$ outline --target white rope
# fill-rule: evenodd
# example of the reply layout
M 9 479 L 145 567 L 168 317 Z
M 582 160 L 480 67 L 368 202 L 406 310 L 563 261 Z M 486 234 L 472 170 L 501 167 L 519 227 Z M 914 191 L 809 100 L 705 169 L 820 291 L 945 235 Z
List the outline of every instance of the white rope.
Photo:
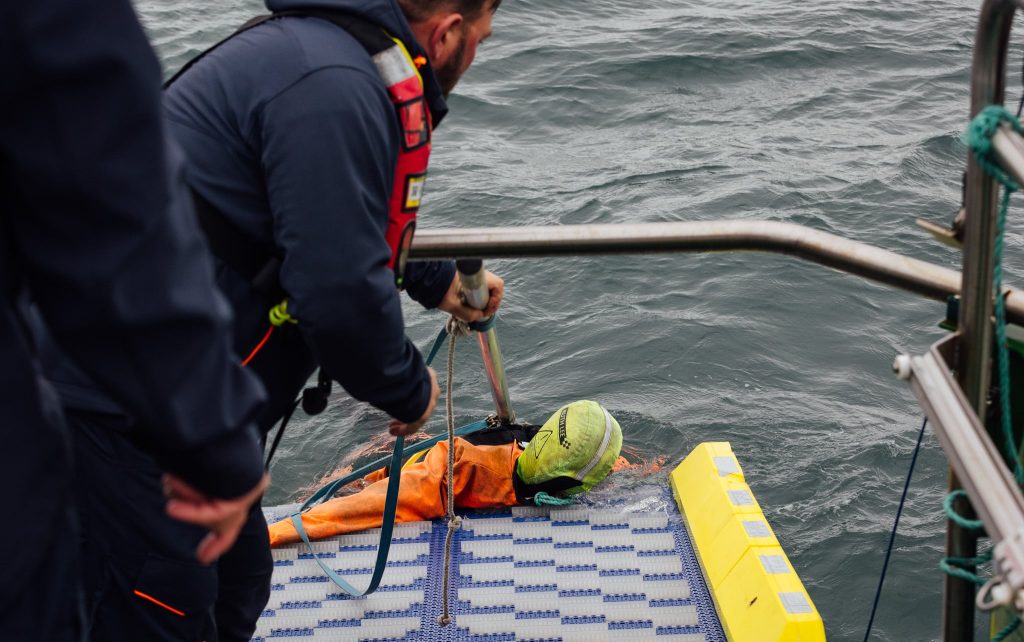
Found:
M 442 613 L 438 618 L 438 624 L 443 627 L 448 625 L 452 620 L 449 610 L 449 594 L 452 544 L 455 532 L 461 527 L 461 518 L 455 515 L 454 509 L 453 490 L 455 435 L 452 388 L 453 390 L 454 359 L 456 338 L 470 335 L 470 329 L 467 323 L 453 316 L 448 321 L 446 326 L 449 337 L 446 382 L 446 406 L 448 441 L 447 485 L 447 508 L 448 530 L 446 536 L 443 569 Z

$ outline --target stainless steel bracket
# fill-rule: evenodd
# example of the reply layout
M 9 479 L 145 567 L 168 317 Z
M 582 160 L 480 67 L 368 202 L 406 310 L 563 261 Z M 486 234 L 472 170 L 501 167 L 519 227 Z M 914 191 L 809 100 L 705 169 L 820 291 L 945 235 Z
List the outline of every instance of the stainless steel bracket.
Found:
M 981 611 L 1012 604 L 1018 611 L 1024 611 L 1024 496 L 997 449 L 951 373 L 950 363 L 960 334 L 954 334 L 934 344 L 924 356 L 898 356 L 894 368 L 898 377 L 909 381 L 912 390 L 926 414 L 952 468 L 961 482 L 993 542 L 993 576 L 977 595 L 976 605 Z

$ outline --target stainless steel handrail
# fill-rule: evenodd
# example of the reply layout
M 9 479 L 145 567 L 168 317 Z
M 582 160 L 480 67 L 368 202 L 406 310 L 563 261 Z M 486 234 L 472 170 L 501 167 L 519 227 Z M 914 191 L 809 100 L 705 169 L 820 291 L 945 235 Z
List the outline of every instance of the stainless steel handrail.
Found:
M 791 255 L 939 300 L 960 292 L 961 275 L 956 271 L 859 242 L 791 223 L 751 220 L 731 221 L 679 222 L 604 225 L 583 225 L 421 230 L 417 232 L 410 254 L 412 259 L 526 257 L 719 251 L 762 251 Z M 1007 288 L 1007 317 L 1016 322 L 1024 322 L 1024 291 Z
M 964 207 L 966 211 L 962 263 L 963 274 L 959 326 L 959 349 L 955 365 L 957 379 L 967 401 L 979 417 L 985 417 L 991 373 L 991 350 L 993 343 L 993 258 L 999 185 L 977 163 L 972 153 L 968 152 Z M 981 7 L 973 51 L 970 112 L 971 119 L 987 106 L 1004 104 L 1006 57 L 1016 2 L 1009 0 L 984 0 Z M 943 638 L 945 642 L 965 642 L 973 639 L 975 587 L 969 582 L 947 575 L 944 581 Z M 948 521 L 946 541 L 946 555 L 956 557 L 973 557 L 977 550 L 977 536 Z M 949 489 L 959 488 L 959 481 L 951 469 L 949 476 Z M 958 510 L 966 509 L 966 502 L 958 502 Z

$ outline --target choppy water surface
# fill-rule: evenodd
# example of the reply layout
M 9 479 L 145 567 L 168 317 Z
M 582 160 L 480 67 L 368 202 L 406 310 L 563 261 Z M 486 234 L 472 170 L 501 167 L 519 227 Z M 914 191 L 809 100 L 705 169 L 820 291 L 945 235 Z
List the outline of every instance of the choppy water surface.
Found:
M 618 0 L 505 0 L 495 20 L 495 32 L 451 100 L 452 112 L 437 135 L 422 225 L 429 228 L 539 224 L 761 219 L 798 223 L 957 269 L 960 257 L 915 230 L 915 216 L 950 221 L 959 203 L 970 56 L 977 9 L 974 0 L 824 2 L 744 0 L 709 7 L 694 0 L 643 3 Z M 822 614 L 831 640 L 861 640 L 884 549 L 921 416 L 909 390 L 888 371 L 897 351 L 920 352 L 939 337 L 943 305 L 789 258 L 758 254 L 552 259 L 494 262 L 509 288 L 499 328 L 518 414 L 538 422 L 564 401 L 597 398 L 621 420 L 627 445 L 674 464 L 701 440 L 730 440 L 764 509 Z M 944 457 L 930 434 L 918 465 L 875 632 L 878 640 L 938 639 Z M 270 503 L 283 502 L 385 427 L 382 415 L 339 394 L 331 409 L 315 419 L 301 417 L 291 425 L 275 466 Z M 200 1 L 140 0 L 137 6 L 169 71 L 263 7 L 252 0 L 218 7 Z M 474 348 L 466 341 L 458 355 L 456 409 L 462 422 L 488 413 L 489 397 Z M 410 337 L 424 345 L 443 319 L 410 304 L 405 310 Z M 1022 283 L 1021 235 L 1011 228 L 1009 282 Z M 626 492 L 640 480 L 628 474 L 612 479 L 612 491 Z M 444 430 L 440 415 L 428 430 Z M 1008 83 L 1019 95 L 1016 71 Z

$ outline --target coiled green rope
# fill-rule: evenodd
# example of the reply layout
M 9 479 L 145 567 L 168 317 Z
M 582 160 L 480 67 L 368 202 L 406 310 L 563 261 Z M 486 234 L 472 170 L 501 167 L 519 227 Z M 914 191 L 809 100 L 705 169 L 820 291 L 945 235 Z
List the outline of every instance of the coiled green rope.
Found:
M 966 132 L 964 141 L 972 151 L 980 167 L 1004 187 L 997 216 L 993 253 L 993 283 L 995 294 L 995 326 L 1001 432 L 1003 436 L 1005 455 L 1013 461 L 1013 472 L 1018 485 L 1024 485 L 1024 468 L 1021 463 L 1024 444 L 1016 445 L 1013 434 L 1010 401 L 1009 357 L 1006 334 L 1006 318 L 1002 268 L 1006 220 L 1011 195 L 1021 187 L 995 162 L 992 138 L 1003 123 L 1008 123 L 1018 134 L 1024 134 L 1020 121 L 1001 106 L 993 105 L 982 109 L 971 122 Z M 986 581 L 969 569 L 992 560 L 990 551 L 976 557 L 965 558 L 947 557 L 940 561 L 940 567 L 945 573 L 980 586 Z M 953 504 L 958 498 L 967 496 L 963 490 L 955 490 L 948 495 L 943 504 L 945 514 L 953 522 L 965 529 L 980 530 L 983 525 L 981 521 L 967 519 L 954 511 Z M 993 642 L 1001 642 L 1021 625 L 1020 618 L 1016 617 L 993 638 Z
M 991 639 L 991 642 L 1002 642 L 1021 625 L 1021 619 L 1019 616 L 1015 616 L 1012 620 Z
M 1000 405 L 1001 425 L 1007 456 L 1012 458 L 1015 477 L 1019 485 L 1024 485 L 1024 468 L 1021 464 L 1021 448 L 1014 443 L 1011 419 L 1009 361 L 1006 336 L 1006 316 L 1002 282 L 1002 264 L 1006 219 L 1011 194 L 1021 188 L 994 160 L 992 139 L 1002 123 L 1009 123 L 1017 133 L 1024 134 L 1020 121 L 1001 106 L 992 105 L 982 110 L 971 122 L 966 133 L 965 142 L 972 150 L 979 165 L 1004 187 L 998 213 L 993 256 L 993 278 L 995 293 L 995 302 L 997 361 L 1000 391 Z

